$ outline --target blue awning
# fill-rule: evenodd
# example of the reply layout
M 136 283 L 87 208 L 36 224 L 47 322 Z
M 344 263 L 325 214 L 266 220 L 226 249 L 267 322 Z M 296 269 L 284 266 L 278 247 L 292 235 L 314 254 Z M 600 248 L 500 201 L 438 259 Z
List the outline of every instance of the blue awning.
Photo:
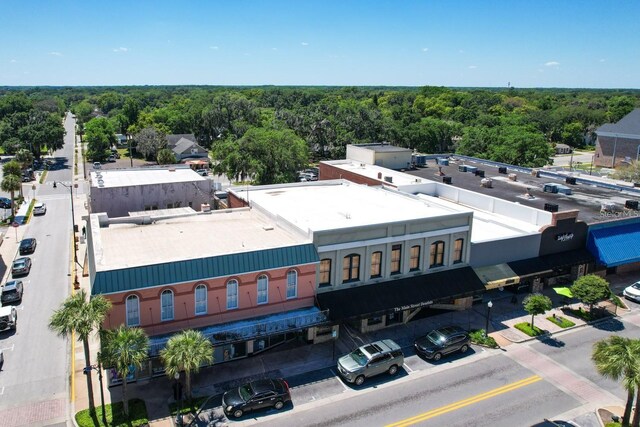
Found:
M 633 263 L 640 261 L 640 223 L 633 223 L 590 230 L 587 243 L 587 247 L 596 257 L 598 263 L 610 267 Z

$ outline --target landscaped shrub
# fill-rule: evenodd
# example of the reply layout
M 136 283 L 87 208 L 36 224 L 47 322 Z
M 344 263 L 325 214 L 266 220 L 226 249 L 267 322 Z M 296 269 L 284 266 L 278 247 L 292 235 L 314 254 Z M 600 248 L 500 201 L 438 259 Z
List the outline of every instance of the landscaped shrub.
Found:
M 546 319 L 557 325 L 563 328 L 567 328 L 570 327 L 575 326 L 575 323 L 561 316 L 550 316 Z
M 473 330 L 469 333 L 471 340 L 471 342 L 475 344 L 482 345 L 493 348 L 497 348 L 498 345 L 494 338 L 487 335 L 484 329 L 480 329 L 478 330 Z
M 110 427 L 140 427 L 148 425 L 148 418 L 146 406 L 144 401 L 139 399 L 131 399 L 129 402 L 129 411 L 130 415 L 128 419 L 124 416 L 122 402 L 105 405 L 105 409 L 107 421 Z M 102 408 L 97 404 L 95 417 L 91 417 L 87 408 L 75 414 L 75 418 L 79 427 L 103 427 L 102 418 Z
M 530 336 L 535 337 L 544 334 L 546 331 L 534 326 L 532 330 L 531 324 L 527 322 L 523 322 L 514 325 L 515 328 Z

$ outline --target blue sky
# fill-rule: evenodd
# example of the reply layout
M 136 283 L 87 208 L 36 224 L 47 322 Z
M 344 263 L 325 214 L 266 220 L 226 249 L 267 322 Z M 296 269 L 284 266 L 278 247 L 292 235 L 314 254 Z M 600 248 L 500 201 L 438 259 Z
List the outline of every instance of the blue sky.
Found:
M 640 0 L 609 0 L 414 1 L 306 0 L 284 1 L 211 0 L 195 1 L 136 1 L 0 0 L 0 85 L 150 85 L 173 84 L 246 85 L 335 85 L 436 86 L 531 87 L 640 88 Z

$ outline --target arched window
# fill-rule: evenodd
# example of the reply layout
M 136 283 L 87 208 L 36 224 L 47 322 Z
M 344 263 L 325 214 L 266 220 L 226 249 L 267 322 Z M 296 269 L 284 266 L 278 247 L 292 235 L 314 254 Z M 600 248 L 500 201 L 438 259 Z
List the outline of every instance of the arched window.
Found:
M 430 249 L 430 268 L 439 267 L 444 265 L 444 251 L 445 245 L 444 241 L 437 241 L 432 243 Z
M 463 260 L 463 249 L 464 239 L 460 238 L 455 240 L 454 245 L 454 252 L 453 263 L 461 263 Z
M 343 257 L 343 274 L 342 281 L 343 283 L 356 281 L 359 280 L 359 275 L 360 255 L 356 254 L 351 254 Z
M 264 304 L 268 302 L 268 278 L 265 274 L 258 277 L 257 284 L 257 304 Z
M 415 245 L 417 246 L 412 246 L 410 250 L 410 271 L 415 271 L 420 269 L 420 255 L 421 249 L 419 245 Z
M 174 296 L 172 290 L 164 290 L 161 295 L 161 321 L 173 320 L 174 316 Z
M 331 259 L 322 259 L 320 263 L 319 278 L 319 285 L 329 285 L 331 281 Z
M 201 315 L 207 313 L 207 286 L 203 284 L 199 284 L 195 289 L 195 315 Z
M 290 270 L 287 274 L 287 281 L 286 298 L 288 299 L 297 297 L 297 272 L 294 270 Z
M 129 327 L 139 326 L 140 322 L 139 297 L 135 295 L 129 295 L 126 299 L 126 325 Z
M 234 309 L 238 308 L 238 284 L 237 280 L 230 280 L 227 284 L 227 309 Z
M 372 278 L 376 278 L 381 277 L 382 252 L 380 251 L 375 251 L 377 252 L 373 252 L 371 257 L 370 276 Z
M 400 274 L 402 268 L 401 264 L 402 250 L 402 244 L 396 244 L 392 246 L 391 257 L 391 267 L 390 274 Z

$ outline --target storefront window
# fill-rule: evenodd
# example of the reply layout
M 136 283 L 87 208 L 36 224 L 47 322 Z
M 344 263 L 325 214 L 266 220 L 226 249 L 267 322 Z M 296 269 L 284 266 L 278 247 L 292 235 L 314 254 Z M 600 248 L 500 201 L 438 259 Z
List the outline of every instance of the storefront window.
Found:
M 351 254 L 343 258 L 343 283 L 348 282 L 355 281 L 359 280 L 359 273 L 360 255 L 356 254 Z
M 410 256 L 410 270 L 413 271 L 419 270 L 420 266 L 420 246 L 416 245 L 411 247 Z

